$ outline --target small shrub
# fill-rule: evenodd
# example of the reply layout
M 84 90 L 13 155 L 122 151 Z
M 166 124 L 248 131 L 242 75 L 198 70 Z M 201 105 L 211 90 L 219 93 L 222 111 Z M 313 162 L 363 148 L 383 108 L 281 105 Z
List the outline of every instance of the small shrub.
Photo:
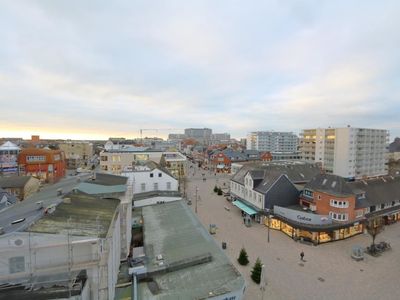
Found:
M 259 258 L 258 257 L 253 267 L 253 269 L 251 273 L 251 276 L 252 280 L 258 284 L 260 283 L 261 277 L 262 266 L 261 262 Z
M 239 256 L 237 260 L 240 265 L 247 265 L 249 262 L 247 253 L 245 249 L 243 247 L 240 252 Z
M 218 188 L 215 184 L 214 190 L 213 190 L 216 194 L 218 192 Z
M 220 195 L 224 194 L 223 193 L 221 188 L 218 188 L 217 194 Z

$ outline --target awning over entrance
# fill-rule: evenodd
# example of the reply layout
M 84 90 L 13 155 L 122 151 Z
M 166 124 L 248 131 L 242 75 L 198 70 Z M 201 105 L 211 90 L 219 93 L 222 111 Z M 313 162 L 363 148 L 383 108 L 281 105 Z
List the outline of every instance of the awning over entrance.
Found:
M 235 201 L 231 203 L 240 209 L 245 212 L 249 215 L 253 215 L 258 213 L 253 209 L 242 202 L 238 200 Z

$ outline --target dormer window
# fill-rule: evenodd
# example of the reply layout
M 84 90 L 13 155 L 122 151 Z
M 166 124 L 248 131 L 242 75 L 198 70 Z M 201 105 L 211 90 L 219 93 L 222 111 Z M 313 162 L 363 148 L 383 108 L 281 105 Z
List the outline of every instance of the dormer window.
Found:
M 310 197 L 312 198 L 313 196 L 313 192 L 311 190 L 305 189 L 303 193 L 305 196 Z

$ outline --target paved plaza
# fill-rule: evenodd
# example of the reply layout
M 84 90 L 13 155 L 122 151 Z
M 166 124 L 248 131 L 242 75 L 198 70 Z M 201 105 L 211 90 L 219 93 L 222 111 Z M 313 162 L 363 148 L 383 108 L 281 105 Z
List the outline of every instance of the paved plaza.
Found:
M 377 258 L 366 255 L 364 261 L 356 262 L 350 256 L 353 245 L 368 246 L 371 242 L 371 238 L 367 233 L 345 240 L 317 246 L 310 246 L 296 242 L 280 231 L 270 230 L 270 243 L 267 242 L 267 228 L 259 223 L 249 227 L 244 226 L 240 210 L 224 198 L 213 192 L 215 184 L 222 187 L 225 181 L 225 187 L 229 187 L 229 177 L 191 168 L 186 195 L 192 200 L 191 208 L 195 210 L 195 192 L 197 186 L 199 199 L 197 206 L 198 217 L 207 229 L 210 224 L 216 224 L 218 228 L 214 238 L 220 246 L 223 241 L 227 243 L 226 253 L 245 279 L 247 284 L 245 295 L 245 300 L 262 299 L 309 299 L 400 299 L 400 233 L 400 224 L 396 224 L 386 227 L 385 231 L 377 236 L 377 242 L 384 240 L 391 243 L 392 249 L 384 253 Z M 266 268 L 267 286 L 263 295 L 259 287 L 249 278 L 252 267 L 257 257 L 261 259 Z M 244 267 L 238 264 L 237 260 L 240 250 L 244 245 L 250 260 L 249 265 Z M 305 263 L 300 261 L 300 251 L 305 253 Z M 204 172 L 207 181 L 201 180 Z

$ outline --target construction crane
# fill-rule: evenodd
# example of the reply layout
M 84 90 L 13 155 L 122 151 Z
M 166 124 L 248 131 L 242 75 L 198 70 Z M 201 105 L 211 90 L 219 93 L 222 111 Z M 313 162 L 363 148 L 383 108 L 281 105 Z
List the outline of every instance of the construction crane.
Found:
M 142 142 L 143 140 L 143 139 L 142 135 L 143 131 L 154 131 L 159 132 L 157 131 L 173 130 L 182 130 L 184 129 L 174 128 L 163 128 L 151 129 L 145 128 L 147 129 L 141 129 L 139 130 L 140 134 L 140 138 Z

